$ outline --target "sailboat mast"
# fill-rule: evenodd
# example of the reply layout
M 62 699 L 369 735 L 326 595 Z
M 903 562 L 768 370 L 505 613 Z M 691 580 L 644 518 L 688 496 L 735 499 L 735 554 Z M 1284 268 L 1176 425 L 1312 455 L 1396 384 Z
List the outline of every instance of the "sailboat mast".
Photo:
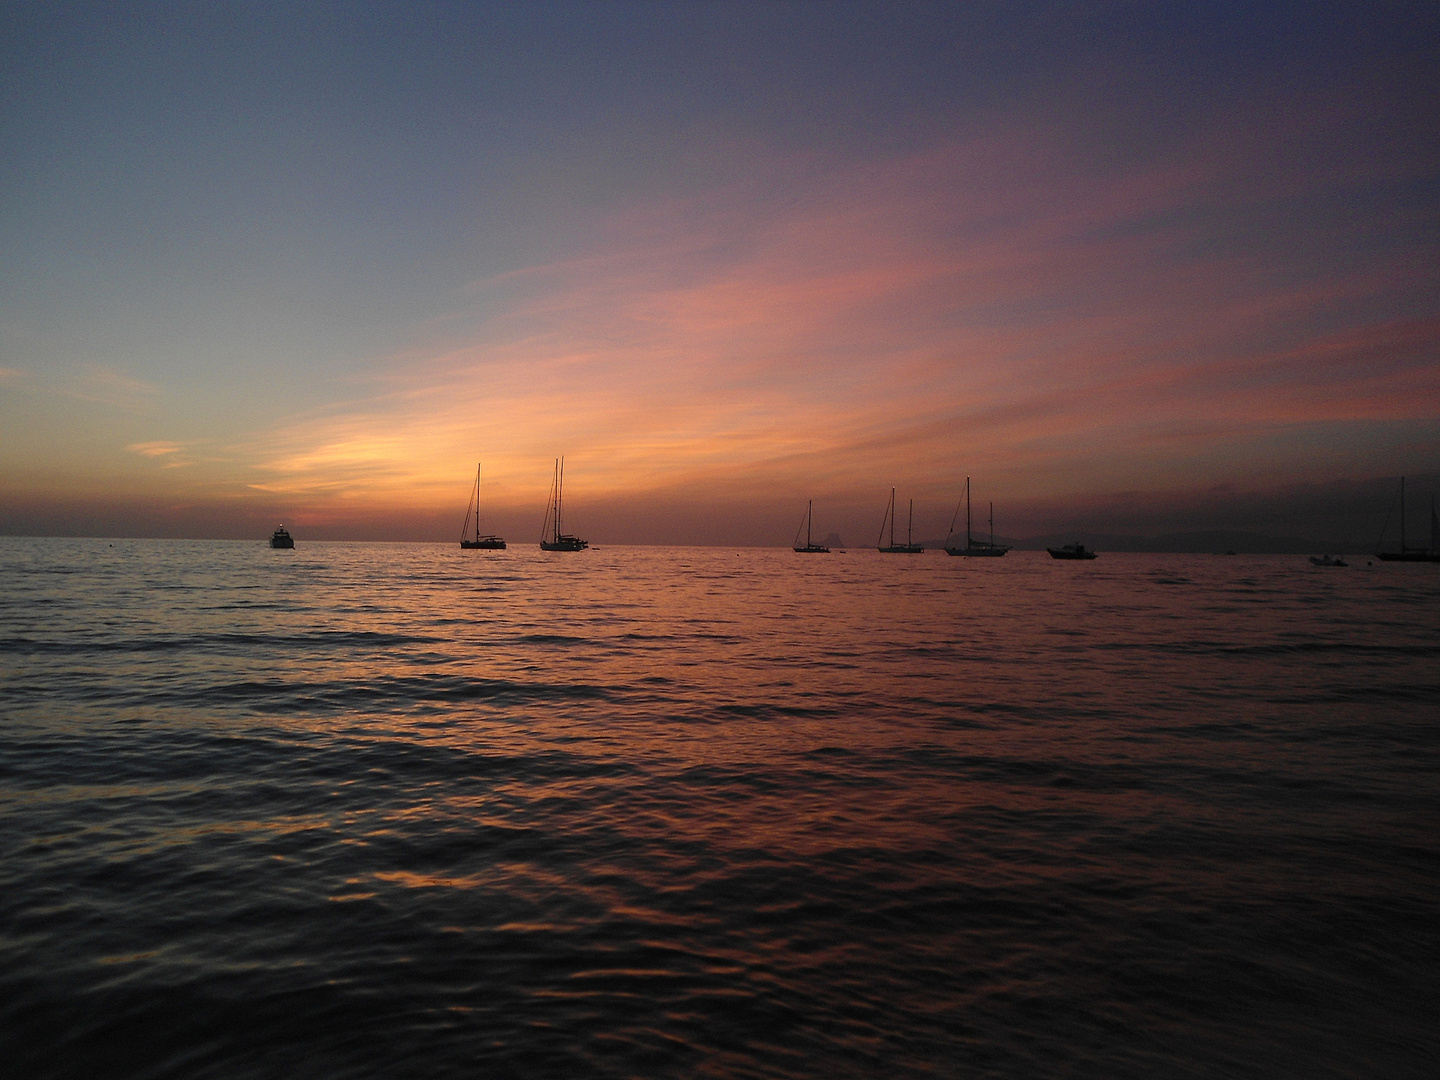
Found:
M 812 546 L 811 535 L 811 527 L 813 519 L 813 500 L 807 501 L 806 538 L 806 547 Z
M 475 540 L 478 545 L 480 535 L 479 528 L 480 501 L 481 493 L 481 463 L 477 463 L 476 497 L 475 520 Z
M 1401 550 L 1402 554 L 1406 549 L 1405 536 L 1405 477 L 1402 475 L 1400 483 L 1400 514 Z
M 913 546 L 913 498 L 909 502 L 909 512 L 907 524 L 907 546 Z
M 561 520 L 563 500 L 563 487 L 564 457 L 559 458 L 557 481 L 556 512 L 555 528 L 556 532 L 556 541 L 558 542 L 562 533 L 562 527 Z
M 894 547 L 895 511 L 895 501 L 896 489 L 892 486 L 892 496 L 890 502 L 890 509 L 889 513 L 890 519 L 890 546 Z
M 966 485 L 966 504 L 967 526 L 967 541 L 966 545 L 967 549 L 971 548 L 973 544 L 971 537 L 971 484 L 970 477 L 967 476 Z
M 552 487 L 551 500 L 550 504 L 547 508 L 547 513 L 551 515 L 550 520 L 552 531 L 552 543 L 558 535 L 558 530 L 555 525 L 554 516 L 556 505 L 557 488 L 559 477 L 559 458 L 555 459 L 552 477 Z
M 994 540 L 993 507 L 993 500 L 989 505 L 990 542 L 990 547 L 993 549 L 995 545 Z

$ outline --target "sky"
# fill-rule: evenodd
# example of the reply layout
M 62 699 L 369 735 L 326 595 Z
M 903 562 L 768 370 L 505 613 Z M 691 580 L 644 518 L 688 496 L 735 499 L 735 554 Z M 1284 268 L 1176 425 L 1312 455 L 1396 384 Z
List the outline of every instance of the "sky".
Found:
M 567 528 L 596 542 L 788 544 L 811 499 L 818 529 L 859 543 L 878 529 L 892 486 L 926 539 L 946 533 L 967 476 L 1008 537 L 1081 527 L 1127 533 L 1189 528 L 1330 529 L 1333 536 L 1368 536 L 1402 473 L 1423 503 L 1440 471 L 1440 9 L 1435 3 L 607 3 L 589 4 L 0 4 L 0 534 L 260 537 L 283 520 L 299 538 L 457 539 L 478 462 L 483 463 L 485 530 L 537 541 L 556 457 L 565 455 Z

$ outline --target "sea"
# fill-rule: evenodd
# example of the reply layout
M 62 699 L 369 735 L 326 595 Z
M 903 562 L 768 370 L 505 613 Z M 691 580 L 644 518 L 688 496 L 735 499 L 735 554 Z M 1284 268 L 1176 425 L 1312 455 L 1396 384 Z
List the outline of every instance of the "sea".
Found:
M 1102 554 L 1087 564 L 1017 550 L 1000 559 L 761 549 L 601 546 L 579 553 L 461 551 L 457 545 L 308 542 L 288 551 L 231 541 L 0 538 L 0 1074 L 25 1078 L 698 1077 L 1433 1077 L 1440 1073 L 1440 566 L 1351 562 L 1331 569 L 1296 556 Z

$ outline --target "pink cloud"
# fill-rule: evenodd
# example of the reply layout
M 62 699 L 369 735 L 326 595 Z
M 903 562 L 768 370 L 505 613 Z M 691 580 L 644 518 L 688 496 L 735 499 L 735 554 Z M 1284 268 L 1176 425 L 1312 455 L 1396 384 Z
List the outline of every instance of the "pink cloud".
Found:
M 1383 155 L 1333 160 L 1308 173 L 1334 120 L 1327 107 L 1272 103 L 1246 125 L 1198 130 L 1160 159 L 1112 163 L 1080 134 L 1034 125 L 954 141 L 904 158 L 863 162 L 761 160 L 747 179 L 703 194 L 636 204 L 603 222 L 573 257 L 473 283 L 467 297 L 489 313 L 473 336 L 431 353 L 396 356 L 369 396 L 304 416 L 241 447 L 264 491 L 382 503 L 447 498 L 483 456 L 498 501 L 534 499 L 556 453 L 568 453 L 575 477 L 597 496 L 719 484 L 739 493 L 861 488 L 902 478 L 951 489 L 966 472 L 989 469 L 1022 495 L 1064 484 L 1185 481 L 1216 464 L 1215 446 L 1295 425 L 1440 418 L 1433 246 L 1386 249 L 1334 218 L 1310 230 L 1304 204 L 1406 169 Z M 1345 466 L 1338 454 L 1305 466 L 1321 472 Z M 1272 126 L 1282 115 L 1289 127 L 1278 152 Z

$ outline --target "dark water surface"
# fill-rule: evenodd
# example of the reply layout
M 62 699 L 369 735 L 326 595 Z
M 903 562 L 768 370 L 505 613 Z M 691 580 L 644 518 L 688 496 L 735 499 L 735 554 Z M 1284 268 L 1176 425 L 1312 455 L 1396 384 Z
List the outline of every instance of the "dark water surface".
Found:
M 1114 555 L 1075 565 L 1020 551 L 998 560 L 721 549 L 607 548 L 582 553 L 466 552 L 447 546 L 307 543 L 283 553 L 255 543 L 0 539 L 0 1070 L 31 1077 L 1189 1076 L 1430 1077 L 1440 1048 L 1440 566 L 1312 568 L 1302 558 Z

